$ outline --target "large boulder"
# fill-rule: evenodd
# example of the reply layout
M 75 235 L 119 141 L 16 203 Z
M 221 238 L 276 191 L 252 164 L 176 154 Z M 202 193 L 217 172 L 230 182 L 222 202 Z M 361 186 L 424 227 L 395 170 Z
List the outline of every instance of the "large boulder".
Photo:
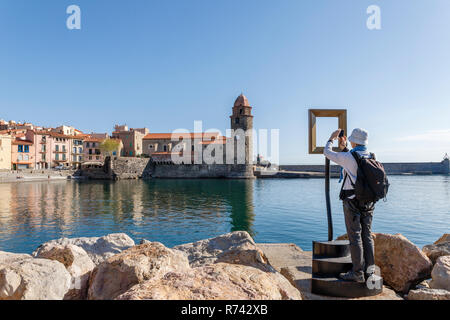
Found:
M 424 246 L 422 250 L 425 254 L 429 257 L 433 264 L 435 264 L 437 259 L 442 256 L 446 256 L 450 255 L 450 241 L 448 242 L 441 242 L 434 244 Z
M 264 272 L 259 269 L 247 266 L 223 263 L 194 268 L 187 272 L 182 273 L 176 272 L 172 272 L 157 280 L 147 281 L 135 286 L 125 293 L 116 298 L 122 300 L 289 300 L 301 300 L 301 296 L 298 290 L 293 287 L 285 278 L 278 273 Z
M 196 267 L 208 265 L 221 262 L 226 263 L 250 266 L 269 272 L 275 271 L 268 262 L 266 257 L 261 249 L 257 247 L 251 236 L 246 231 L 238 231 L 218 236 L 218 237 L 181 245 L 174 247 L 173 249 L 181 251 L 187 254 L 191 267 Z
M 136 246 L 128 249 L 106 260 L 96 267 L 92 273 L 89 283 L 88 295 L 88 299 L 93 300 L 110 300 L 125 292 L 133 286 L 147 280 L 155 281 L 169 272 L 183 272 L 190 269 L 188 260 L 185 254 L 177 250 L 168 249 L 161 243 L 154 242 Z
M 450 291 L 439 289 L 435 289 L 421 288 L 423 289 L 414 290 L 410 290 L 407 296 L 408 301 L 409 300 L 450 300 Z
M 70 244 L 78 246 L 84 249 L 95 264 L 97 265 L 116 254 L 121 252 L 135 245 L 134 241 L 127 235 L 123 233 L 116 234 L 111 234 L 106 236 L 100 237 L 65 238 L 49 241 L 43 245 L 66 245 Z M 36 251 L 39 251 L 39 247 Z
M 381 270 L 381 274 L 385 283 L 393 288 L 397 292 L 407 293 L 411 287 L 430 277 L 432 266 L 432 262 L 421 250 L 405 237 L 400 234 L 393 235 L 378 233 L 371 234 L 374 238 L 375 256 L 375 263 Z M 348 239 L 347 235 L 342 235 L 337 240 L 343 240 Z
M 65 299 L 70 300 L 82 300 L 86 298 L 89 278 L 91 272 L 96 266 L 83 248 L 70 244 L 63 245 L 48 243 L 40 247 L 33 255 L 38 258 L 54 260 L 61 262 L 70 274 L 72 278 L 69 292 L 66 294 Z
M 71 276 L 62 263 L 56 261 L 45 259 L 35 259 L 28 255 L 17 255 L 0 252 L 0 300 L 62 300 L 70 288 Z
M 433 289 L 442 289 L 450 291 L 450 256 L 443 256 L 438 258 L 434 267 L 431 274 L 432 280 L 429 285 Z

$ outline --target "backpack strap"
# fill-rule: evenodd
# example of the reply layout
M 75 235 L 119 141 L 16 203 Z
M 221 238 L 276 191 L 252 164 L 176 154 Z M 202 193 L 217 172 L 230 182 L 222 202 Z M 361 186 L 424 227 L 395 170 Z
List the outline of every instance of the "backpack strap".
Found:
M 350 153 L 351 153 L 355 160 L 359 168 L 360 162 L 360 158 L 359 154 L 355 151 L 351 151 Z

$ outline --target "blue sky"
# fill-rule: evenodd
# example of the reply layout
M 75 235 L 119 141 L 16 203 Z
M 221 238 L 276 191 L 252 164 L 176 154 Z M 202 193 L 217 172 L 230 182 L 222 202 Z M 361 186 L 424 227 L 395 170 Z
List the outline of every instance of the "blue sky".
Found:
M 311 107 L 325 108 L 344 107 L 349 111 L 349 127 L 363 127 L 370 131 L 370 147 L 382 161 L 440 161 L 445 152 L 450 152 L 450 2 L 446 0 L 370 0 L 311 1 L 291 0 L 270 1 L 256 0 L 168 0 L 164 1 L 140 0 L 120 1 L 86 0 L 0 0 L 0 118 L 29 121 L 48 126 L 68 124 L 87 132 L 111 132 L 114 124 L 125 123 L 132 127 L 148 127 L 151 132 L 170 132 L 178 127 L 193 130 L 193 120 L 202 120 L 204 128 L 227 129 L 233 101 L 243 91 L 253 107 L 256 129 L 280 129 L 280 162 L 284 164 L 299 163 L 323 163 L 323 156 L 307 154 L 307 109 Z M 82 30 L 66 29 L 66 8 L 73 3 L 80 6 L 82 14 Z M 370 31 L 366 27 L 366 8 L 373 3 L 381 8 L 382 29 Z M 328 132 L 321 131 L 318 136 L 327 138 Z

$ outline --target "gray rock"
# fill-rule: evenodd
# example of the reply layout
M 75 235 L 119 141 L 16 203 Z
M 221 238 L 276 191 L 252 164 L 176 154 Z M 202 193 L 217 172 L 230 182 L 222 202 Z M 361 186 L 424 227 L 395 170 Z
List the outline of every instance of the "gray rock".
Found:
M 422 288 L 424 289 L 412 290 L 408 292 L 407 299 L 410 300 L 450 300 L 450 291 L 439 289 L 434 289 Z
M 56 244 L 64 246 L 70 244 L 78 246 L 84 249 L 95 264 L 97 265 L 116 254 L 117 254 L 135 245 L 134 241 L 127 235 L 123 233 L 116 234 L 112 234 L 102 237 L 95 237 L 67 238 L 63 238 L 50 241 L 44 244 L 45 245 L 49 244 L 52 245 Z M 35 254 L 39 251 L 39 247 L 33 254 Z
M 70 274 L 72 278 L 69 292 L 65 295 L 65 300 L 82 300 L 86 298 L 89 278 L 92 271 L 95 267 L 95 265 L 84 249 L 78 246 L 72 244 L 62 245 L 51 243 L 47 243 L 39 248 L 34 254 L 36 258 L 55 260 L 61 262 Z
M 434 267 L 433 268 L 431 276 L 432 276 L 432 280 L 430 283 L 430 288 L 435 289 L 439 289 L 450 290 L 450 256 L 443 256 L 438 258 Z
M 255 242 L 247 232 L 241 231 L 230 233 L 213 238 L 176 246 L 173 249 L 181 251 L 187 254 L 191 267 L 196 267 L 208 265 L 221 262 L 226 263 L 251 266 L 266 271 L 273 272 L 274 270 L 270 265 L 262 250 L 256 246 Z
M 0 300 L 62 300 L 70 288 L 71 276 L 62 263 L 56 261 L 45 259 L 34 259 L 28 255 L 17 255 L 0 252 Z
M 429 257 L 433 264 L 435 264 L 437 259 L 442 256 L 449 255 L 450 255 L 450 242 L 449 242 L 442 241 L 435 244 L 429 245 L 424 246 L 422 250 L 425 254 Z

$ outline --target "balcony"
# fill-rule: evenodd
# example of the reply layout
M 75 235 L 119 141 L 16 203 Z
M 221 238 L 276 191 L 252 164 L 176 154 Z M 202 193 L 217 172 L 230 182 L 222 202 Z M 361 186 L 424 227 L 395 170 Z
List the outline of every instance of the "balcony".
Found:
M 67 153 L 67 150 L 56 150 L 54 151 L 52 152 L 54 153 Z

